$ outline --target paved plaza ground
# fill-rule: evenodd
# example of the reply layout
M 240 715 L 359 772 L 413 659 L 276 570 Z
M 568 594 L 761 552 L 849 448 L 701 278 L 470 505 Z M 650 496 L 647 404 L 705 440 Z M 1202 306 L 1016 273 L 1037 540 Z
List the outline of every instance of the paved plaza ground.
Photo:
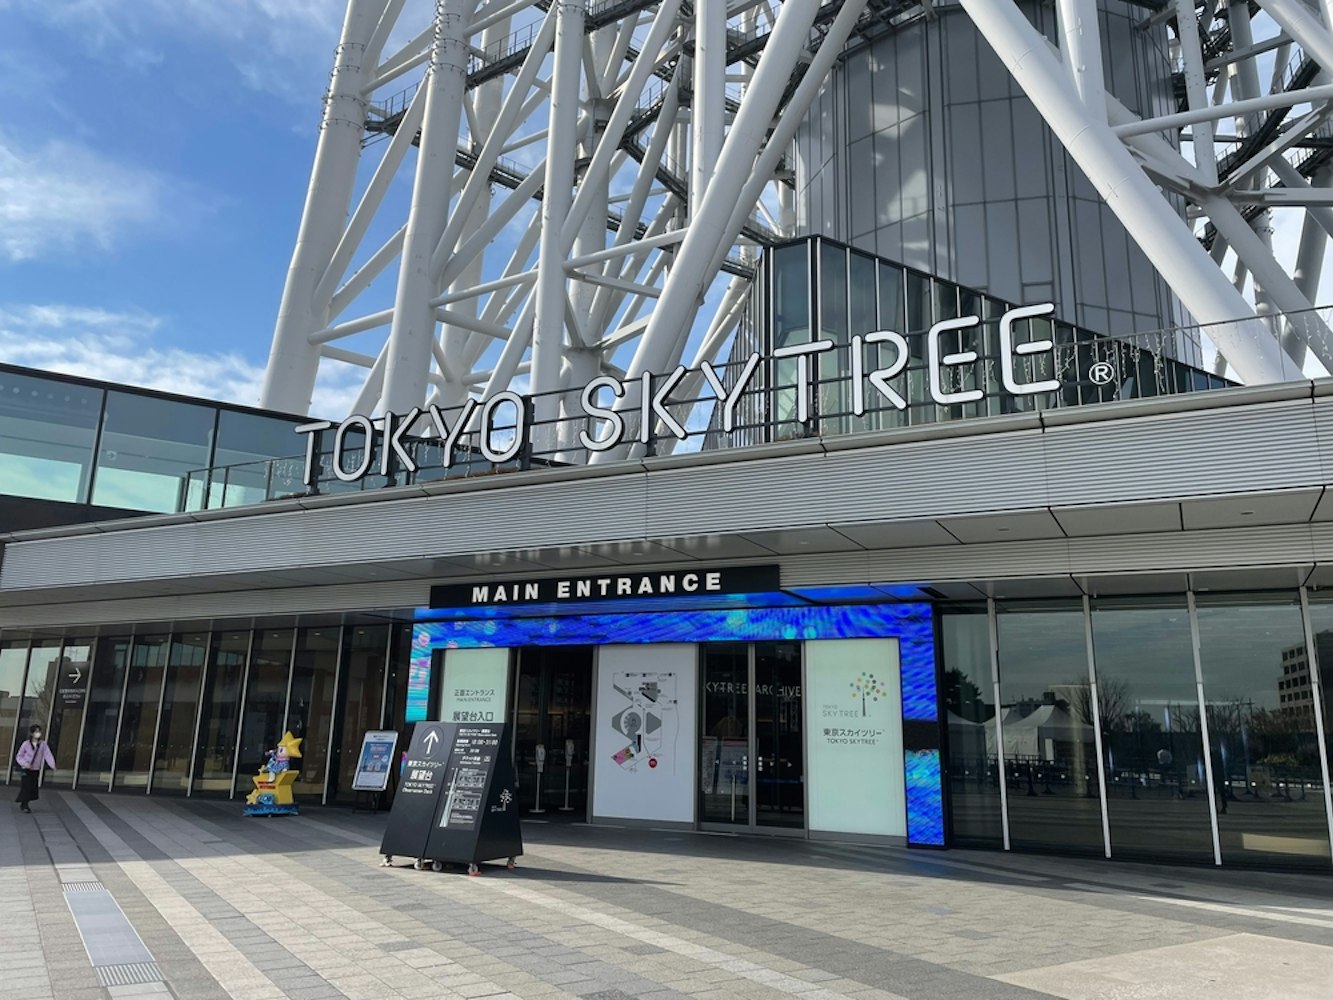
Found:
M 1181 1000 L 1328 1000 L 1333 994 L 1333 878 L 1167 868 L 958 851 L 941 853 L 814 842 L 552 824 L 525 824 L 527 851 L 516 871 L 488 865 L 480 877 L 378 866 L 382 817 L 314 807 L 298 818 L 245 819 L 236 803 L 47 791 L 29 817 L 7 802 L 0 811 L 0 998 L 76 1000 L 175 997 L 187 1000 L 295 998 L 508 998 L 824 1000 L 1002 1000 L 1043 997 Z

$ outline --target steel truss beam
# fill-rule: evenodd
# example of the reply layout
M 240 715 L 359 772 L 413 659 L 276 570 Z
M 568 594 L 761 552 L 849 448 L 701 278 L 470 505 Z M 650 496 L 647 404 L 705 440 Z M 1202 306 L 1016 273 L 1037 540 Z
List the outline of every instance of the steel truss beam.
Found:
M 1333 370 L 1333 337 L 1313 310 L 1333 218 L 1333 73 L 1330 0 L 1173 0 L 1115 5 L 1167 30 L 1177 82 L 1177 108 L 1147 120 L 1132 114 L 1106 92 L 1098 0 L 1056 0 L 1057 29 L 1046 38 L 1013 0 L 957 0 L 956 4 L 882 0 L 436 0 L 433 16 L 404 14 L 405 0 L 348 0 L 302 220 L 274 334 L 261 403 L 292 412 L 308 411 L 323 363 L 354 365 L 365 372 L 354 404 L 362 410 L 404 411 L 434 401 L 446 406 L 512 386 L 541 393 L 579 388 L 601 373 L 665 372 L 682 362 L 726 362 L 759 247 L 796 234 L 790 151 L 798 125 L 853 34 L 872 39 L 928 17 L 968 17 L 1011 72 L 1052 131 L 1240 379 L 1256 384 L 1297 376 L 1310 357 Z M 1282 264 L 1269 238 L 1275 225 L 1292 226 L 1294 260 Z M 538 420 L 555 420 L 565 409 L 550 395 Z M 630 416 L 639 404 L 631 391 L 617 405 Z

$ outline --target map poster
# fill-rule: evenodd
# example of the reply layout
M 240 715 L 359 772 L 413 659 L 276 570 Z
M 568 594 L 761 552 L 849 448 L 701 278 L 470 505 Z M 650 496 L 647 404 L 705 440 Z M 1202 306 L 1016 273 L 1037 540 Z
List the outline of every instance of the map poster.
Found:
M 625 817 L 687 823 L 694 821 L 695 772 L 698 749 L 696 713 L 697 662 L 696 647 L 689 644 L 657 644 L 653 645 L 605 645 L 598 648 L 596 717 L 594 724 L 593 812 L 598 818 Z
M 358 791 L 382 792 L 386 790 L 393 766 L 398 737 L 397 731 L 367 731 L 363 736 L 361 749 L 353 782 L 353 790 Z

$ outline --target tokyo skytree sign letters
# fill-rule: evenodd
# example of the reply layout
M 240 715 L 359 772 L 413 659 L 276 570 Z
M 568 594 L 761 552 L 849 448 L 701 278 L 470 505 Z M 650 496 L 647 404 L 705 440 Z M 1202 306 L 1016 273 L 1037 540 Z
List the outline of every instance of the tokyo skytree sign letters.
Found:
M 413 474 L 420 468 L 406 443 L 414 428 L 424 423 L 429 429 L 414 436 L 440 440 L 441 464 L 446 470 L 453 464 L 455 450 L 464 435 L 476 429 L 482 458 L 497 465 L 513 460 L 530 441 L 533 426 L 531 398 L 506 389 L 480 400 L 468 397 L 451 421 L 439 406 L 415 407 L 403 414 L 385 413 L 381 419 L 354 413 L 340 422 L 316 421 L 294 428 L 306 437 L 304 483 L 313 484 L 321 432 L 333 430 L 332 470 L 339 481 L 355 482 L 370 474 L 389 475 L 393 464 Z M 694 370 L 681 365 L 665 375 L 646 372 L 639 378 L 625 381 L 605 374 L 589 381 L 579 394 L 579 406 L 596 430 L 579 429 L 577 441 L 589 455 L 633 443 L 648 444 L 656 427 L 682 441 L 689 433 L 669 410 L 670 396 Z M 886 329 L 850 337 L 851 412 L 858 417 L 867 413 L 867 387 L 895 409 L 906 410 L 908 402 L 889 382 L 905 371 L 912 355 L 908 336 Z M 980 317 L 973 315 L 937 322 L 924 334 L 925 344 L 930 395 L 935 403 L 946 406 L 975 402 L 986 397 L 982 388 L 945 389 L 948 371 L 975 364 L 980 358 L 974 349 L 945 354 L 943 335 L 980 326 Z M 1020 381 L 1014 360 L 1054 351 L 1051 339 L 1016 342 L 1014 327 L 1020 321 L 1053 315 L 1053 303 L 1013 308 L 1002 315 L 999 325 L 1001 382 L 1006 392 L 1022 396 L 1059 390 L 1059 380 Z M 722 373 L 706 360 L 696 368 L 722 408 L 717 424 L 725 435 L 736 431 L 736 410 L 765 357 L 754 351 L 728 388 Z M 809 419 L 818 356 L 836 348 L 834 340 L 824 339 L 781 346 L 771 351 L 771 360 L 796 359 L 796 418 L 803 423 Z M 598 402 L 603 389 L 619 401 L 637 392 L 637 428 L 629 425 L 625 412 Z M 866 348 L 892 345 L 891 363 L 867 369 Z M 349 468 L 349 453 L 358 453 Z

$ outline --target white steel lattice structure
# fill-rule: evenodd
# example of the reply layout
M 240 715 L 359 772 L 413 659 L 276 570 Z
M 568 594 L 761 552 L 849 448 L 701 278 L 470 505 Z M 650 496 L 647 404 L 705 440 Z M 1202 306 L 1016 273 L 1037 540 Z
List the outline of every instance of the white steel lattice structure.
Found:
M 518 384 L 538 396 L 536 420 L 557 420 L 564 405 L 554 393 L 608 374 L 626 381 L 681 364 L 726 361 L 759 247 L 798 234 L 793 139 L 826 80 L 850 48 L 938 17 L 966 18 L 1002 61 L 1052 134 L 1240 380 L 1260 384 L 1300 375 L 1309 354 L 1333 371 L 1333 338 L 1313 308 L 1333 219 L 1333 74 L 1333 0 L 1055 0 L 1054 32 L 1034 28 L 1033 3 L 990 0 L 349 0 L 329 87 L 307 201 L 274 335 L 261 404 L 293 413 L 308 410 L 322 362 L 332 361 L 365 369 L 356 410 L 402 412 L 429 402 L 447 407 Z M 1140 118 L 1106 90 L 1102 20 L 1111 8 L 1159 36 L 1175 87 L 1168 114 Z M 1273 212 L 1302 213 L 1299 254 L 1294 267 L 1279 264 L 1271 245 Z

